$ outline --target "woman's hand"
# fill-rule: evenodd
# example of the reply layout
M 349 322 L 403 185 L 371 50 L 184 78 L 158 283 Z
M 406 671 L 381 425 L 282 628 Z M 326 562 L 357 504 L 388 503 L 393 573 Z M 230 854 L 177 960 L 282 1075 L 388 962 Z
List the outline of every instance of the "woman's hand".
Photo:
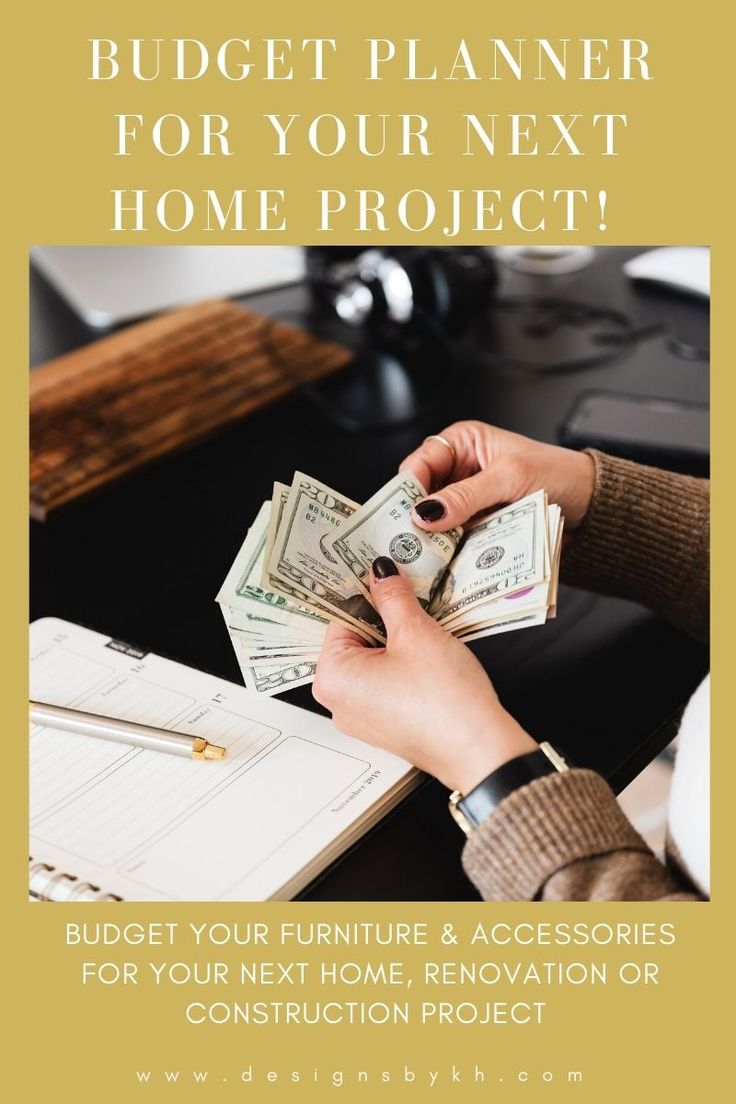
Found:
M 374 564 L 371 581 L 371 598 L 387 629 L 386 648 L 372 648 L 359 636 L 342 625 L 330 624 L 319 660 L 313 690 L 315 698 L 331 711 L 339 730 L 397 754 L 438 778 L 449 788 L 465 794 L 505 761 L 535 749 L 536 743 L 503 708 L 484 670 L 468 648 L 438 625 L 420 607 L 407 580 L 398 574 L 393 561 L 382 556 Z
M 387 628 L 387 646 L 374 649 L 343 625 L 330 625 L 317 668 L 313 694 L 331 712 L 337 727 L 346 733 L 396 753 L 465 794 L 503 763 L 536 748 L 536 743 L 502 707 L 485 672 L 469 650 L 424 613 L 391 559 L 381 557 L 375 562 L 371 580 L 371 598 Z M 590 505 L 595 483 L 594 462 L 589 455 L 540 443 L 478 422 L 459 422 L 442 431 L 453 451 L 436 439 L 428 439 L 400 465 L 412 471 L 433 493 L 416 505 L 415 522 L 428 531 L 443 531 L 466 522 L 478 512 L 516 500 L 542 487 L 562 507 L 568 533 L 579 527 Z
M 408 469 L 433 493 L 415 505 L 414 518 L 417 525 L 428 531 L 443 531 L 464 523 L 479 512 L 514 501 L 542 487 L 546 490 L 551 501 L 560 504 L 565 520 L 565 531 L 570 534 L 580 525 L 589 507 L 595 484 L 594 462 L 588 454 L 542 443 L 480 422 L 463 421 L 442 430 L 441 434 L 452 446 L 455 456 L 440 440 L 429 438 L 403 461 L 400 469 Z

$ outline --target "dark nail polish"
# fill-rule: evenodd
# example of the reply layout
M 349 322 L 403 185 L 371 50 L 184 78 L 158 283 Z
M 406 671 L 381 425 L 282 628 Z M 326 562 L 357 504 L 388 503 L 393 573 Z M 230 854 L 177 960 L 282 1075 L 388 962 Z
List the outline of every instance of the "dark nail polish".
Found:
M 445 516 L 446 510 L 444 505 L 440 500 L 434 499 L 428 499 L 417 504 L 415 508 L 417 514 L 423 521 L 432 522 L 438 521 Z
M 398 575 L 398 568 L 390 557 L 382 556 L 375 559 L 372 564 L 372 569 L 375 579 L 379 581 L 390 577 Z

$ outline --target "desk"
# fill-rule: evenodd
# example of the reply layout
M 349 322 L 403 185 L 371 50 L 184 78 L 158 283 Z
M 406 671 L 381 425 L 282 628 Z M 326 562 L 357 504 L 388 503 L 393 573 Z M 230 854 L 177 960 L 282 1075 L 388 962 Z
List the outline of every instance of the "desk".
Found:
M 339 487 L 362 501 L 394 473 L 399 462 L 424 436 L 457 419 L 474 417 L 550 442 L 579 392 L 593 388 L 702 402 L 708 401 L 708 364 L 679 358 L 661 337 L 645 340 L 605 365 L 586 371 L 553 373 L 497 370 L 484 359 L 483 349 L 514 346 L 514 334 L 498 333 L 498 322 L 483 317 L 462 344 L 462 370 L 440 411 L 381 434 L 355 436 L 339 430 L 302 395 L 294 396 L 230 429 L 217 439 L 162 462 L 95 498 L 70 508 L 44 524 L 31 524 L 31 618 L 54 614 L 238 682 L 239 674 L 214 596 L 260 503 L 270 495 L 273 478 L 288 479 L 297 467 Z M 558 618 L 541 628 L 483 640 L 472 647 L 492 676 L 502 700 L 531 733 L 562 748 L 576 764 L 601 771 L 620 790 L 660 751 L 671 735 L 669 723 L 708 669 L 707 651 L 635 605 L 562 588 Z M 446 812 L 446 790 L 430 781 L 302 896 L 310 900 L 473 899 L 477 896 L 460 869 L 462 836 Z M 506 295 L 537 295 L 621 310 L 638 328 L 662 321 L 681 342 L 708 345 L 708 313 L 706 305 L 668 292 L 636 289 L 621 274 L 621 263 L 638 249 L 599 249 L 590 268 L 552 280 L 503 270 L 500 291 Z M 32 271 L 30 304 L 32 365 L 84 344 L 97 337 L 74 316 L 39 275 Z M 307 318 L 310 297 L 302 286 L 249 296 L 248 304 L 268 314 Z M 324 385 L 344 404 L 375 383 L 374 405 L 380 404 L 382 377 L 366 381 L 348 375 Z M 570 337 L 564 327 L 547 340 L 552 357 L 563 353 Z M 284 696 L 294 703 L 317 711 L 308 686 Z

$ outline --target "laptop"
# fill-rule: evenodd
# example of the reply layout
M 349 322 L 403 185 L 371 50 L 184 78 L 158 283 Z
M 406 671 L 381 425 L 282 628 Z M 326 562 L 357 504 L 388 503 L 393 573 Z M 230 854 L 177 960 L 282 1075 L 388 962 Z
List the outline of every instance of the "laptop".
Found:
M 39 246 L 31 248 L 31 261 L 85 323 L 96 328 L 107 328 L 196 300 L 241 295 L 299 282 L 305 275 L 304 252 L 300 247 L 276 246 Z

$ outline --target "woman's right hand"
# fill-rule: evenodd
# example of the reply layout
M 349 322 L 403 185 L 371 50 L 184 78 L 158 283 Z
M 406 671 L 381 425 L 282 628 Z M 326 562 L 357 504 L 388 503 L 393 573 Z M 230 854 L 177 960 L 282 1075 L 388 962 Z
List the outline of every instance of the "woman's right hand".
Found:
M 592 457 L 585 453 L 546 444 L 476 421 L 461 421 L 442 430 L 440 435 L 452 445 L 452 450 L 435 438 L 428 438 L 401 463 L 401 470 L 409 469 L 432 493 L 417 503 L 414 510 L 415 523 L 427 531 L 443 531 L 466 522 L 475 515 L 491 508 L 513 502 L 541 488 L 545 489 L 551 501 L 559 504 L 565 519 L 565 533 L 574 532 L 584 519 L 591 501 L 595 484 L 595 467 Z

